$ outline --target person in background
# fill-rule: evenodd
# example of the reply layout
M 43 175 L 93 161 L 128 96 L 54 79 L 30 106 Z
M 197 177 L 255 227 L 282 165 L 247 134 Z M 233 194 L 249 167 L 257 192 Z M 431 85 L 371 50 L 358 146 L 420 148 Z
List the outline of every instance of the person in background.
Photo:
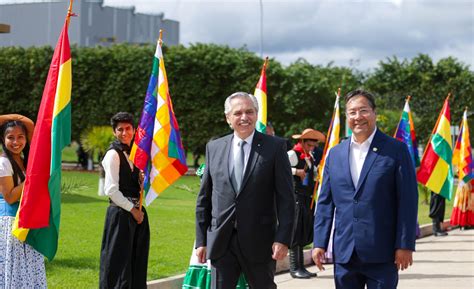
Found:
M 293 180 L 295 199 L 295 217 L 292 244 L 289 251 L 290 255 L 290 275 L 294 278 L 301 278 L 305 279 L 318 276 L 310 272 L 305 269 L 304 262 L 303 248 L 312 242 L 313 238 L 313 211 L 310 207 L 315 184 L 315 179 L 319 162 L 316 162 L 313 156 L 312 151 L 318 146 L 319 142 L 325 142 L 325 136 L 320 132 L 311 128 L 307 128 L 300 134 L 293 135 L 292 138 L 299 141 L 292 149 L 287 152 L 289 159 L 293 176 Z
M 345 98 L 346 115 L 349 126 L 353 133 L 351 137 L 332 148 L 325 162 L 324 175 L 315 215 L 313 250 L 312 257 L 318 268 L 324 270 L 322 263 L 329 242 L 331 229 L 334 221 L 333 255 L 334 259 L 334 276 L 336 288 L 361 289 L 383 288 L 387 289 L 396 288 L 398 283 L 398 270 L 406 270 L 413 262 L 412 253 L 415 249 L 415 239 L 418 204 L 417 184 L 414 166 L 406 144 L 386 135 L 376 128 L 376 108 L 374 96 L 369 92 L 362 90 L 356 90 L 347 94 Z
M 105 193 L 110 199 L 110 203 L 107 209 L 100 255 L 100 266 L 99 287 L 104 289 L 109 288 L 118 288 L 143 289 L 147 288 L 146 279 L 150 237 L 150 232 L 147 213 L 143 206 L 139 211 L 139 202 L 142 178 L 140 171 L 129 159 L 130 150 L 134 135 L 133 116 L 126 112 L 119 112 L 110 119 L 114 135 L 116 139 L 110 146 L 104 157 L 102 163 L 105 173 Z
M 43 256 L 28 244 L 21 242 L 15 237 L 11 233 L 14 220 L 19 207 L 19 203 L 23 189 L 28 161 L 29 146 L 34 130 L 34 123 L 28 118 L 24 116 L 16 114 L 0 115 L 0 135 L 3 152 L 0 156 L 0 288 L 22 289 L 31 288 L 47 288 L 44 260 Z
M 445 213 L 446 201 L 444 197 L 431 191 L 430 205 L 429 216 L 432 220 L 433 232 L 434 237 L 442 236 L 447 236 L 448 234 L 442 227 L 444 220 Z

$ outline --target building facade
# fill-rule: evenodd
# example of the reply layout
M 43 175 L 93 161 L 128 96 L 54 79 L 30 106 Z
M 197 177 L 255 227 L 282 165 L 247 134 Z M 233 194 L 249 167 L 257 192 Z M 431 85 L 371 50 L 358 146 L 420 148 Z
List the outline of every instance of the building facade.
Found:
M 99 45 L 107 46 L 116 43 L 126 43 L 143 44 L 156 43 L 159 36 L 159 30 L 164 29 L 163 40 L 165 45 L 179 45 L 179 22 L 172 20 L 164 19 L 164 14 L 147 14 L 135 13 L 134 8 L 120 8 L 103 6 L 102 1 L 83 0 L 74 2 L 73 11 L 78 17 L 71 17 L 69 32 L 70 43 L 89 47 Z M 50 45 L 55 46 L 67 12 L 69 1 L 47 1 L 43 2 L 9 4 L 0 4 L 0 22 L 10 25 L 10 32 L 0 35 L 0 46 L 20 46 L 24 47 Z

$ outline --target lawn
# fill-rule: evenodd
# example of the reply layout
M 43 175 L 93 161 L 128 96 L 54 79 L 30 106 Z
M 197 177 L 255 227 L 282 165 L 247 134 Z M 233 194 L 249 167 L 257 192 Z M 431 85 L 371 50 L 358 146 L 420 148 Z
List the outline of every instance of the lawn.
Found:
M 98 288 L 99 259 L 101 241 L 106 209 L 108 205 L 107 198 L 97 196 L 98 173 L 76 172 L 63 172 L 64 191 L 62 195 L 62 203 L 61 224 L 58 253 L 52 262 L 46 262 L 48 284 L 49 288 Z M 194 210 L 199 182 L 198 177 L 182 177 L 178 182 L 152 203 L 147 209 L 150 221 L 151 241 L 148 271 L 148 281 L 185 272 L 188 265 L 194 238 Z
M 98 174 L 90 172 L 76 172 L 64 171 L 63 176 L 63 186 L 61 224 L 58 253 L 52 262 L 46 262 L 48 284 L 49 288 L 98 288 L 99 258 L 102 234 L 106 209 L 108 205 L 107 198 L 97 196 Z M 165 277 L 184 273 L 187 269 L 194 239 L 194 212 L 195 202 L 199 185 L 198 177 L 182 177 L 179 181 L 164 193 L 147 208 L 150 220 L 151 242 L 148 270 L 148 280 L 153 280 Z M 419 218 L 420 224 L 432 223 L 428 216 L 429 206 L 425 202 L 425 195 L 420 190 L 419 205 Z M 452 208 L 452 201 L 446 204 L 446 217 L 450 216 Z

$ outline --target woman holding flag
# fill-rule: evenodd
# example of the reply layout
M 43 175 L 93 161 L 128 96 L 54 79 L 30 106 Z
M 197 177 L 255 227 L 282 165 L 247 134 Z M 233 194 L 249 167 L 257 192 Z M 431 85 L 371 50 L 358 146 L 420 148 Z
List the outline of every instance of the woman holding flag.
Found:
M 0 156 L 0 288 L 47 288 L 44 261 L 43 256 L 29 245 L 21 242 L 11 234 L 13 224 L 19 205 L 25 179 L 25 173 L 28 161 L 29 143 L 33 134 L 34 129 L 34 125 L 33 121 L 26 117 L 16 114 L 0 115 L 0 133 L 3 152 Z

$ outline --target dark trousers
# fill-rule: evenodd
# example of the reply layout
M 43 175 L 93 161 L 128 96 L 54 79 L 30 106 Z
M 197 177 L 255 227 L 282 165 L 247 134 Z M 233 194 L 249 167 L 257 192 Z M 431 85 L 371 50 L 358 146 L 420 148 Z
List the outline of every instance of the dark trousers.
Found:
M 253 289 L 276 289 L 276 285 L 273 281 L 276 267 L 276 263 L 272 258 L 268 262 L 258 263 L 249 262 L 242 254 L 237 236 L 238 233 L 234 229 L 227 252 L 220 258 L 215 260 L 211 260 L 211 289 L 235 289 L 241 272 L 243 272 L 250 288 Z
M 434 222 L 442 222 L 444 221 L 445 209 L 445 205 L 446 199 L 440 195 L 435 193 L 431 192 L 430 207 L 429 216 L 433 221 Z
M 107 210 L 102 243 L 100 259 L 100 274 L 99 287 L 104 289 L 115 288 L 126 288 L 135 289 L 146 288 L 147 265 L 148 261 L 150 231 L 147 214 L 144 208 L 144 220 L 140 225 L 136 222 L 130 212 L 116 206 L 109 206 Z
M 393 262 L 381 263 L 364 263 L 360 260 L 355 251 L 354 251 L 349 262 L 344 264 L 336 263 L 334 267 L 335 284 L 337 289 L 364 289 L 366 284 L 368 289 L 393 289 L 397 287 L 398 281 L 398 272 L 396 266 Z

